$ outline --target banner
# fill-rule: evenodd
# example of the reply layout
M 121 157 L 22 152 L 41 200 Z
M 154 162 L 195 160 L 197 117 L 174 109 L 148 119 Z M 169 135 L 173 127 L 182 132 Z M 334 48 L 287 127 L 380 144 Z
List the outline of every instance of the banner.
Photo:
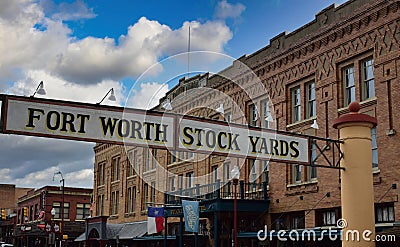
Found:
M 185 231 L 192 232 L 198 232 L 199 230 L 199 202 L 197 201 L 188 201 L 182 200 L 182 204 L 184 216 L 185 224 Z

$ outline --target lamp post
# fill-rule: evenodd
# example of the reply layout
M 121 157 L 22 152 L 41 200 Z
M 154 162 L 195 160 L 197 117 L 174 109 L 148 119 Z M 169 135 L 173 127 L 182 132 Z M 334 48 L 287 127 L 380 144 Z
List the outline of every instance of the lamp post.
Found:
M 239 169 L 237 165 L 234 165 L 234 166 L 231 172 L 232 182 L 234 186 L 234 210 L 233 208 L 234 214 L 234 234 L 232 244 L 232 246 L 236 247 L 238 246 L 237 243 L 237 187 L 239 179 L 240 173 Z
M 54 176 L 56 175 L 60 175 L 61 177 L 60 183 L 62 183 L 62 197 L 61 214 L 61 235 L 63 238 L 64 232 L 63 233 L 64 225 L 64 189 L 65 181 L 62 173 L 60 172 L 62 171 L 57 171 L 59 172 L 54 173 L 53 178 L 53 182 L 54 180 Z M 52 211 L 54 209 L 53 207 Z

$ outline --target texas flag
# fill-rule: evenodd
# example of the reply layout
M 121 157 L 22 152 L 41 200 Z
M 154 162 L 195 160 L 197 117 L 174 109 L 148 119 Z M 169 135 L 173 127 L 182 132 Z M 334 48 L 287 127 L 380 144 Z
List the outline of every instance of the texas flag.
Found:
M 152 234 L 157 233 L 163 230 L 164 228 L 164 208 L 162 207 L 148 207 L 148 213 L 147 230 L 148 234 Z

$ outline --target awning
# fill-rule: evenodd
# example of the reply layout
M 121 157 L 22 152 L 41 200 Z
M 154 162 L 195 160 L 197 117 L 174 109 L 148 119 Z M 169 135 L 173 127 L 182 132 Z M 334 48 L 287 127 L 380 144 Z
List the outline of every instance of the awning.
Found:
M 118 235 L 119 235 L 119 239 L 130 239 L 144 236 L 147 232 L 147 221 L 144 221 L 140 222 L 126 223 L 119 232 Z
M 74 241 L 80 242 L 81 241 L 85 241 L 86 239 L 86 234 L 85 236 L 86 233 L 85 232 L 83 233 L 77 237 Z
M 120 224 L 108 224 L 106 225 L 107 233 L 107 239 L 117 239 L 117 237 L 122 240 L 123 239 L 129 239 L 136 238 L 144 236 L 147 232 L 147 221 L 139 221 L 141 222 L 136 222 Z M 85 241 L 86 237 L 85 232 L 75 239 L 75 241 Z

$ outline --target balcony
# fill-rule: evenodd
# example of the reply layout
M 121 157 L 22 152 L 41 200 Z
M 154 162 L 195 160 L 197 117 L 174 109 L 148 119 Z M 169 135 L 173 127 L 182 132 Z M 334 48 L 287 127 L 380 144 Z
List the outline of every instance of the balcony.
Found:
M 235 198 L 235 190 L 234 186 L 231 181 L 224 183 L 220 182 L 218 179 L 215 183 L 205 184 L 204 185 L 196 184 L 196 186 L 190 188 L 167 192 L 165 195 L 165 203 L 168 205 L 181 205 L 181 200 L 190 200 L 205 201 L 231 199 Z M 268 189 L 267 183 L 245 183 L 242 179 L 237 186 L 236 194 L 236 198 L 241 201 L 248 200 L 268 200 L 267 187 Z

